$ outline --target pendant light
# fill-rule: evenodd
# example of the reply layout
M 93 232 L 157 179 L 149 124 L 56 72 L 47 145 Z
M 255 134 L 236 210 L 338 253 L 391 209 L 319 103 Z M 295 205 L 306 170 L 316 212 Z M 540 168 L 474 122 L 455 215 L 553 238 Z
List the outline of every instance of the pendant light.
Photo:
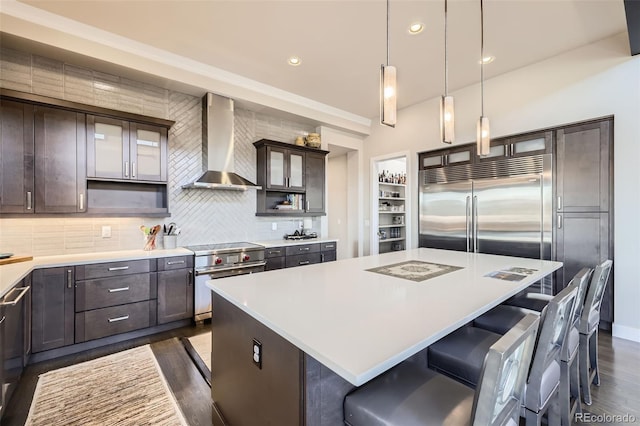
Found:
M 386 0 L 386 39 L 387 43 L 386 58 L 386 65 L 381 65 L 380 81 L 381 85 L 380 92 L 380 123 L 391 127 L 395 127 L 397 118 L 396 115 L 397 88 L 396 83 L 396 67 L 389 65 L 389 0 Z
M 484 116 L 484 61 L 482 61 L 481 66 L 481 115 L 477 124 L 477 152 L 479 156 L 487 156 L 490 152 L 490 127 L 488 118 Z M 481 30 L 481 58 L 484 58 L 484 29 L 483 6 L 483 0 L 480 0 Z
M 452 96 L 448 95 L 448 66 L 447 21 L 448 1 L 444 0 L 444 15 L 445 19 L 444 24 L 444 64 L 445 68 L 444 85 L 444 96 L 441 97 L 440 108 L 440 119 L 441 141 L 444 143 L 449 144 L 453 143 L 455 136 L 454 127 L 454 101 Z

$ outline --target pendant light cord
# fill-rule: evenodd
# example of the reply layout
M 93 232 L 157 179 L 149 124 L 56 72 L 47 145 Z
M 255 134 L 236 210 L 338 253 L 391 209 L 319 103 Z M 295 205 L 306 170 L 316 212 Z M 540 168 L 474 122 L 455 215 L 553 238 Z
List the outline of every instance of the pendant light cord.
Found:
M 447 37 L 447 0 L 444 0 L 444 15 L 445 19 L 444 24 L 444 52 L 445 74 L 444 84 L 445 86 L 445 96 L 448 96 L 448 47 L 447 42 L 448 44 Z
M 480 0 L 481 24 L 481 116 L 484 116 L 484 59 L 484 29 L 483 6 L 483 0 Z
M 390 8 L 389 4 L 389 0 L 387 0 L 386 3 L 386 19 L 387 17 L 386 24 L 386 33 L 387 45 L 386 60 L 387 66 L 389 65 L 390 61 L 390 53 L 389 32 L 389 20 L 390 22 L 389 14 Z

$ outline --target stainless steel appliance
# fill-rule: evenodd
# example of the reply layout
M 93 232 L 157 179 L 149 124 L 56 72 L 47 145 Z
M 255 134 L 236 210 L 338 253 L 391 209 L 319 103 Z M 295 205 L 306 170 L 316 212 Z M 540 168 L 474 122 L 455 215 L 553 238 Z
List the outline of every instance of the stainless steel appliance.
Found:
M 194 307 L 194 321 L 201 321 L 211 317 L 212 312 L 211 297 L 211 291 L 205 284 L 208 280 L 238 275 L 264 271 L 265 266 L 264 247 L 259 245 L 245 242 L 212 244 L 185 247 L 195 253 L 195 259 L 194 270 L 195 274 Z
M 419 245 L 425 247 L 543 259 L 551 260 L 552 226 L 552 159 L 550 154 L 490 161 L 474 165 L 460 165 L 420 171 L 420 206 Z M 541 291 L 551 294 L 552 290 L 551 279 L 542 283 Z

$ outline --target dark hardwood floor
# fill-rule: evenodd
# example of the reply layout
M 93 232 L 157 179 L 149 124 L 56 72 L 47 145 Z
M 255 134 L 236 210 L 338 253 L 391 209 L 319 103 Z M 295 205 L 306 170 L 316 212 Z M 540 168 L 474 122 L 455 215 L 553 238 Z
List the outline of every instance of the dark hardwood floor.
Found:
M 213 422 L 210 388 L 188 355 L 179 338 L 192 336 L 209 330 L 209 324 L 197 326 L 185 327 L 109 346 L 34 364 L 28 366 L 18 387 L 9 403 L 1 425 L 6 426 L 24 425 L 39 375 L 51 370 L 86 361 L 141 345 L 150 344 L 153 351 L 187 421 L 192 426 L 219 424 L 217 419 Z M 609 334 L 601 331 L 599 341 L 599 357 L 601 373 L 601 386 L 592 388 L 593 405 L 589 406 L 583 405 L 583 410 L 594 415 L 629 415 L 636 419 L 630 424 L 640 424 L 640 343 L 614 338 Z M 608 425 L 620 423 L 591 421 L 590 425 Z M 576 422 L 577 425 L 588 423 Z

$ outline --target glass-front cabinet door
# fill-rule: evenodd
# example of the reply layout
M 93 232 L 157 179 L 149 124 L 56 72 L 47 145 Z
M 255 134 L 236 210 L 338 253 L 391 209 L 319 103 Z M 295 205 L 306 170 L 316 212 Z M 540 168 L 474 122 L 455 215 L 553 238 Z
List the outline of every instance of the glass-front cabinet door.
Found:
M 267 148 L 267 189 L 285 189 L 304 190 L 305 162 L 305 153 L 271 146 Z
M 305 154 L 296 152 L 290 152 L 289 157 L 289 173 L 288 188 L 295 189 L 304 190 L 305 186 L 304 178 L 305 176 Z
M 130 128 L 130 137 L 131 179 L 151 181 L 167 181 L 166 161 L 167 155 L 167 129 L 160 127 L 136 123 L 131 123 Z
M 129 123 L 125 121 L 96 116 L 87 115 L 87 177 L 104 178 L 114 178 L 118 179 L 129 178 L 130 174 L 129 155 Z

